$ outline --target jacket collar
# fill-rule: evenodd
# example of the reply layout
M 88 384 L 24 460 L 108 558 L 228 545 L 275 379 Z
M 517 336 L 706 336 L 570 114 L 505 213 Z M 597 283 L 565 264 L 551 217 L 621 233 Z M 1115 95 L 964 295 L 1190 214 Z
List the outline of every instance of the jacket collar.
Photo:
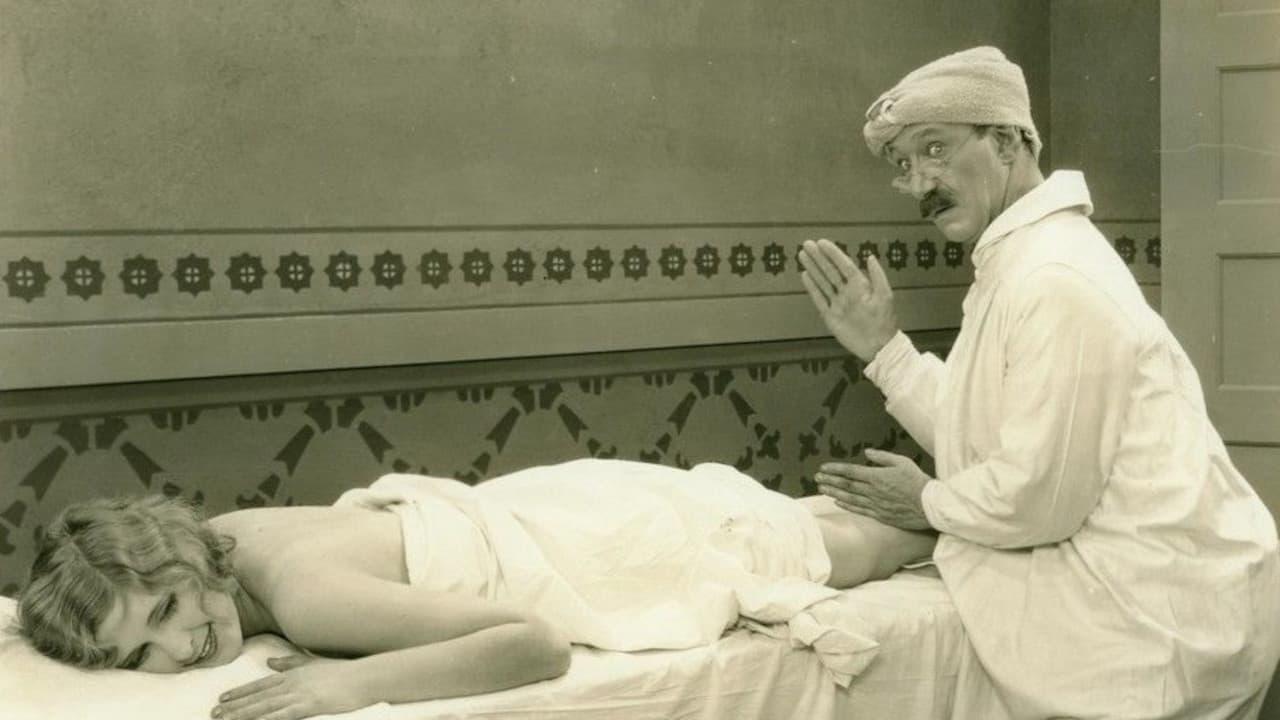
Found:
M 1002 212 L 984 231 L 974 247 L 973 260 L 975 266 L 980 266 L 997 242 L 1020 228 L 1030 225 L 1056 212 L 1068 209 L 1075 209 L 1087 216 L 1093 212 L 1092 202 L 1082 171 L 1060 170 L 1054 172 L 1041 184 L 1020 198 Z

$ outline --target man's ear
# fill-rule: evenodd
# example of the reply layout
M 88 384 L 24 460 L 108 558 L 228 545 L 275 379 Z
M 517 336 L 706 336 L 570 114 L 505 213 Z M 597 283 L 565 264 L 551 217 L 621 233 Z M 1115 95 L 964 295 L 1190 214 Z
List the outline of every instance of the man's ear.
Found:
M 995 139 L 997 144 L 997 154 L 1002 163 L 1009 164 L 1014 162 L 1023 145 L 1023 140 L 1021 132 L 1018 128 L 1011 126 L 992 126 L 989 131 Z

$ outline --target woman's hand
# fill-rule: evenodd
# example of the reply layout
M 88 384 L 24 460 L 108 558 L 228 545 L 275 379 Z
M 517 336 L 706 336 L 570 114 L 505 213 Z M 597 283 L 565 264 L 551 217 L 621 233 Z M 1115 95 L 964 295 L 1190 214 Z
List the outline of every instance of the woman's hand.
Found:
M 351 711 L 373 703 L 362 699 L 346 680 L 350 677 L 344 668 L 345 660 L 325 659 L 304 655 L 292 655 L 268 660 L 268 667 L 278 672 L 226 692 L 219 697 L 219 704 L 212 709 L 211 717 L 221 720 L 295 720 L 325 714 L 336 714 Z
M 874 255 L 867 258 L 867 274 L 863 273 L 849 257 L 830 241 L 823 239 L 816 241 L 804 241 L 799 258 L 803 268 L 801 280 L 831 333 L 848 350 L 865 362 L 870 362 L 878 352 L 898 331 L 892 293 L 887 277 Z

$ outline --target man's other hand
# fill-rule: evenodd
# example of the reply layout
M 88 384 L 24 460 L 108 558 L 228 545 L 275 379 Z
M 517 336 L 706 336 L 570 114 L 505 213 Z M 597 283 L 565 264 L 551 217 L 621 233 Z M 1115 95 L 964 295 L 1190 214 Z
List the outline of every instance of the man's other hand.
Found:
M 921 496 L 925 486 L 931 479 L 908 457 L 880 450 L 866 449 L 866 455 L 876 466 L 843 463 L 824 463 L 815 477 L 820 492 L 833 498 L 838 506 L 853 513 L 867 516 L 885 524 L 905 530 L 923 530 L 931 528 L 923 508 Z

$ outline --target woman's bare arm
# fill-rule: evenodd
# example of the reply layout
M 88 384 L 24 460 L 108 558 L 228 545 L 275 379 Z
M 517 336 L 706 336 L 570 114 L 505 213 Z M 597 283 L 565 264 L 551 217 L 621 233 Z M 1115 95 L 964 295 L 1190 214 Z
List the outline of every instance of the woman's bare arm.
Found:
M 229 692 L 219 718 L 257 718 L 274 711 L 291 718 L 350 710 L 378 702 L 403 702 L 488 692 L 556 677 L 569 669 L 569 644 L 549 624 L 507 604 L 435 592 L 346 571 L 320 570 L 280 585 L 264 600 L 289 640 L 311 651 L 356 658 L 338 663 L 307 663 Z M 301 714 L 286 714 L 290 697 Z

